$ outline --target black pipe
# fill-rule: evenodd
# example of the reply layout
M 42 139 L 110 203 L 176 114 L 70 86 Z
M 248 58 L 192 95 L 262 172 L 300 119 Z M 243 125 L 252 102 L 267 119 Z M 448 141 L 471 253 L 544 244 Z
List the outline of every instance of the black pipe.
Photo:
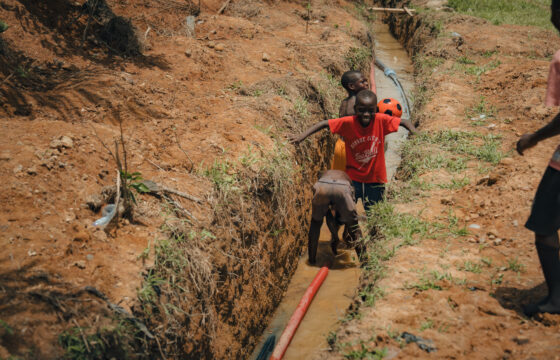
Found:
M 274 349 L 275 341 L 275 335 L 273 334 L 268 337 L 255 360 L 268 360 Z

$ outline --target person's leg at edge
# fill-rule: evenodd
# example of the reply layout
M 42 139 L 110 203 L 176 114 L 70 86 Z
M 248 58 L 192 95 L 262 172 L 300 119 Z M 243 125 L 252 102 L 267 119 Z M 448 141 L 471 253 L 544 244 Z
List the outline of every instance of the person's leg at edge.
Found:
M 379 183 L 369 183 L 364 185 L 364 193 L 363 197 L 364 209 L 368 215 L 370 210 L 374 204 L 383 200 L 384 193 L 385 189 L 385 184 Z
M 557 232 L 551 235 L 543 235 L 535 234 L 535 243 L 539 259 L 548 289 L 548 296 L 537 303 L 524 306 L 524 311 L 526 315 L 531 316 L 538 313 L 545 313 L 560 314 L 560 244 Z
M 338 231 L 340 226 L 333 215 L 331 211 L 332 210 L 329 210 L 326 215 L 326 223 L 328 228 L 331 233 L 331 249 L 334 255 L 337 255 L 337 247 L 339 242 Z
M 364 199 L 365 197 L 364 204 L 364 208 L 366 212 L 366 216 L 370 216 L 370 210 L 374 204 L 383 200 L 385 188 L 385 185 L 381 183 L 369 183 L 371 184 L 366 184 L 364 194 L 365 192 Z M 377 235 L 377 230 L 375 227 L 370 230 L 370 234 L 374 239 Z
M 308 256 L 310 264 L 315 264 L 319 237 L 320 235 L 320 230 L 322 225 L 322 221 L 317 221 L 312 219 L 311 221 L 310 228 L 308 236 Z
M 357 203 L 360 198 L 362 199 L 362 203 L 364 206 L 365 208 L 365 202 L 363 192 L 363 185 L 365 184 L 356 181 L 352 181 L 352 184 L 354 188 L 355 196 L 355 201 L 356 205 Z

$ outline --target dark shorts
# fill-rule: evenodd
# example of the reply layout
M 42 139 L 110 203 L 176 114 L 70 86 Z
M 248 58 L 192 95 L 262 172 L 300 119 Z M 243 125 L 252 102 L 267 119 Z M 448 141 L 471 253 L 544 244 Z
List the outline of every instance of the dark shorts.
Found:
M 558 231 L 560 227 L 560 171 L 548 166 L 543 176 L 538 188 L 533 202 L 531 214 L 525 225 L 528 229 L 539 235 L 551 235 Z
M 312 203 L 312 219 L 315 221 L 322 221 L 324 217 L 331 208 L 337 212 L 337 221 L 344 224 L 349 223 L 354 223 L 358 221 L 358 217 L 355 203 L 354 190 L 349 183 L 331 183 L 317 182 L 313 187 L 314 196 Z
M 356 200 L 361 198 L 365 210 L 368 211 L 372 205 L 383 200 L 383 197 L 385 189 L 385 184 L 381 183 L 364 183 L 353 181 L 353 185 L 355 192 L 356 196 Z

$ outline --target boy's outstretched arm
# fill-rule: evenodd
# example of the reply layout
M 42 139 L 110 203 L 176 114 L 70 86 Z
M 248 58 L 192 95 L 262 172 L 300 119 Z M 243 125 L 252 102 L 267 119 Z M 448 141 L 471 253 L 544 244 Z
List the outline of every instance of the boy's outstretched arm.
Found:
M 409 119 L 401 118 L 400 126 L 402 126 L 406 128 L 410 131 L 411 134 L 417 134 L 418 131 L 414 125 Z
M 525 150 L 530 148 L 534 146 L 539 142 L 546 139 L 554 136 L 560 134 L 560 113 L 558 113 L 551 122 L 546 125 L 540 129 L 530 134 L 526 134 L 522 135 L 517 143 L 516 149 L 521 156 Z
M 328 120 L 324 120 L 312 126 L 302 133 L 303 134 L 297 135 L 291 135 L 290 134 L 289 139 L 293 144 L 297 145 L 309 136 L 325 128 L 328 128 Z

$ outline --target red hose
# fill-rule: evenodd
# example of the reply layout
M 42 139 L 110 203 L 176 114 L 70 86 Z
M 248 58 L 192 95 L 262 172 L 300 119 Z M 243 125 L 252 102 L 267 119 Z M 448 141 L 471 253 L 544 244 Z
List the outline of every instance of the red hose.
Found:
M 325 279 L 328 273 L 328 267 L 325 266 L 321 268 L 308 288 L 299 303 L 282 334 L 269 360 L 281 360 L 283 357 L 294 335 L 308 308 L 313 298 Z

